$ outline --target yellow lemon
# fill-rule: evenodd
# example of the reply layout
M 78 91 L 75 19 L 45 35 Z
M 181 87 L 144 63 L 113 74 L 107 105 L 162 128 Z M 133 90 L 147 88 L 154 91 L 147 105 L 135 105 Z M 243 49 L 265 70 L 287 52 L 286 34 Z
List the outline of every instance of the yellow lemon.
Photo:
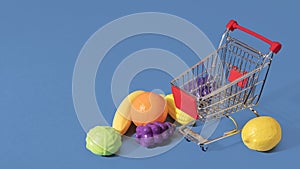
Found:
M 270 150 L 276 146 L 280 141 L 281 140 L 282 132 L 280 125 L 274 118 L 267 116 L 261 116 L 252 119 L 246 123 L 247 124 L 243 127 L 241 135 L 242 135 L 242 139 L 245 145 L 250 149 L 260 151 L 266 151 Z

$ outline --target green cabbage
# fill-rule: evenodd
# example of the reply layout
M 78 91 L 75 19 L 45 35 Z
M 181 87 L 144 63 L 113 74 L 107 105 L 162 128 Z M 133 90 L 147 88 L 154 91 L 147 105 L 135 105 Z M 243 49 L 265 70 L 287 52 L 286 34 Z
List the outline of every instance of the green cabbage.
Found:
M 116 153 L 122 145 L 121 138 L 120 134 L 113 128 L 109 126 L 97 126 L 93 128 L 87 133 L 86 142 L 86 148 L 95 154 L 104 156 L 108 156 Z

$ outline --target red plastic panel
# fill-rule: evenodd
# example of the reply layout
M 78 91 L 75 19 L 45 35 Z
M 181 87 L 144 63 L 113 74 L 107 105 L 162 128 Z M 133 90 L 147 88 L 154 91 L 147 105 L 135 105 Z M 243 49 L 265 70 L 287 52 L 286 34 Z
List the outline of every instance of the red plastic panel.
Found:
M 236 66 L 232 66 L 234 67 L 230 70 L 230 76 L 229 74 L 228 80 L 231 82 L 239 78 L 247 73 L 248 72 L 244 72 L 242 73 L 238 71 Z M 242 88 L 244 88 L 248 81 L 248 78 L 246 78 L 242 80 L 237 83 L 238 86 Z
M 198 119 L 197 103 L 195 98 L 189 95 L 183 91 L 179 88 L 175 86 L 172 86 L 172 91 L 176 107 L 182 111 L 186 113 L 195 119 Z

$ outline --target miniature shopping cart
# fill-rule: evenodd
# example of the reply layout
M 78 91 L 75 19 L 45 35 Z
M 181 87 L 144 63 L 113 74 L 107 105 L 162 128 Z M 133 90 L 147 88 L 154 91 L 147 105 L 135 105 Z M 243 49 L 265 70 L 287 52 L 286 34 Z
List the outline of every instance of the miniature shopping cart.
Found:
M 176 107 L 189 115 L 195 119 L 193 122 L 179 127 L 179 131 L 188 141 L 192 141 L 199 145 L 205 152 L 208 144 L 239 133 L 240 131 L 236 122 L 229 114 L 248 108 L 257 116 L 260 115 L 252 108 L 257 105 L 263 90 L 273 57 L 281 48 L 281 44 L 270 40 L 246 28 L 241 26 L 236 21 L 232 20 L 226 25 L 226 30 L 221 39 L 218 49 L 171 81 L 172 89 Z M 210 140 L 201 136 L 201 135 L 191 129 L 192 124 L 196 121 L 204 122 L 210 120 L 216 119 L 226 117 L 234 123 L 235 129 L 226 132 L 221 136 Z M 237 39 L 230 36 L 230 33 L 236 29 L 238 29 L 255 37 L 269 44 L 270 46 L 269 51 L 265 54 Z

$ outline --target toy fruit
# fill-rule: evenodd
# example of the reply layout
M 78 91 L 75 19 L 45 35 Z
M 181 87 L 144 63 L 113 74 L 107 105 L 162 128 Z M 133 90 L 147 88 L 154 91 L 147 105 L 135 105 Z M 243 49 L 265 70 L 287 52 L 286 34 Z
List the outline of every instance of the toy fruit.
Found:
M 133 122 L 136 126 L 146 125 L 147 123 L 151 123 L 156 121 L 159 122 L 164 122 L 167 116 L 168 110 L 166 100 L 161 95 L 151 92 L 144 92 L 136 97 L 133 101 L 132 103 L 131 118 Z
M 113 128 L 108 126 L 97 126 L 93 128 L 87 133 L 86 142 L 86 148 L 92 152 L 97 155 L 108 156 L 116 153 L 119 149 L 122 143 L 120 134 Z
M 188 92 L 191 92 L 198 87 L 206 83 L 208 79 L 208 77 L 206 76 L 204 77 L 198 77 L 195 79 L 188 82 L 184 84 L 183 89 Z
M 157 144 L 161 144 L 163 141 L 167 139 L 174 134 L 175 126 L 168 122 L 161 123 L 159 122 L 155 122 L 153 123 L 148 123 L 147 125 L 143 126 L 138 126 L 136 129 L 136 141 L 140 144 L 145 147 L 149 147 Z
M 113 120 L 112 127 L 122 134 L 122 135 L 126 133 L 131 124 L 131 114 L 130 116 L 131 108 L 131 104 L 134 99 L 141 94 L 145 92 L 141 90 L 137 90 L 129 94 L 121 103 L 118 108 L 116 112 Z
M 261 116 L 252 119 L 246 123 L 242 130 L 242 139 L 245 145 L 250 149 L 260 151 L 266 151 L 270 150 L 276 146 L 280 141 L 281 139 L 282 133 L 280 125 L 274 118 L 266 116 Z
M 198 77 L 195 79 L 190 81 L 185 84 L 184 83 L 183 89 L 187 92 L 192 93 L 194 95 L 201 96 L 199 97 L 204 96 L 212 92 L 213 88 L 207 84 L 206 84 L 208 81 L 208 76 L 203 76 L 205 77 Z
M 176 108 L 174 101 L 173 94 L 168 94 L 170 95 L 165 96 L 166 102 L 167 100 L 168 107 L 168 111 L 170 116 L 176 121 L 181 124 L 187 124 L 195 119 L 193 118 L 189 115 L 182 111 Z

